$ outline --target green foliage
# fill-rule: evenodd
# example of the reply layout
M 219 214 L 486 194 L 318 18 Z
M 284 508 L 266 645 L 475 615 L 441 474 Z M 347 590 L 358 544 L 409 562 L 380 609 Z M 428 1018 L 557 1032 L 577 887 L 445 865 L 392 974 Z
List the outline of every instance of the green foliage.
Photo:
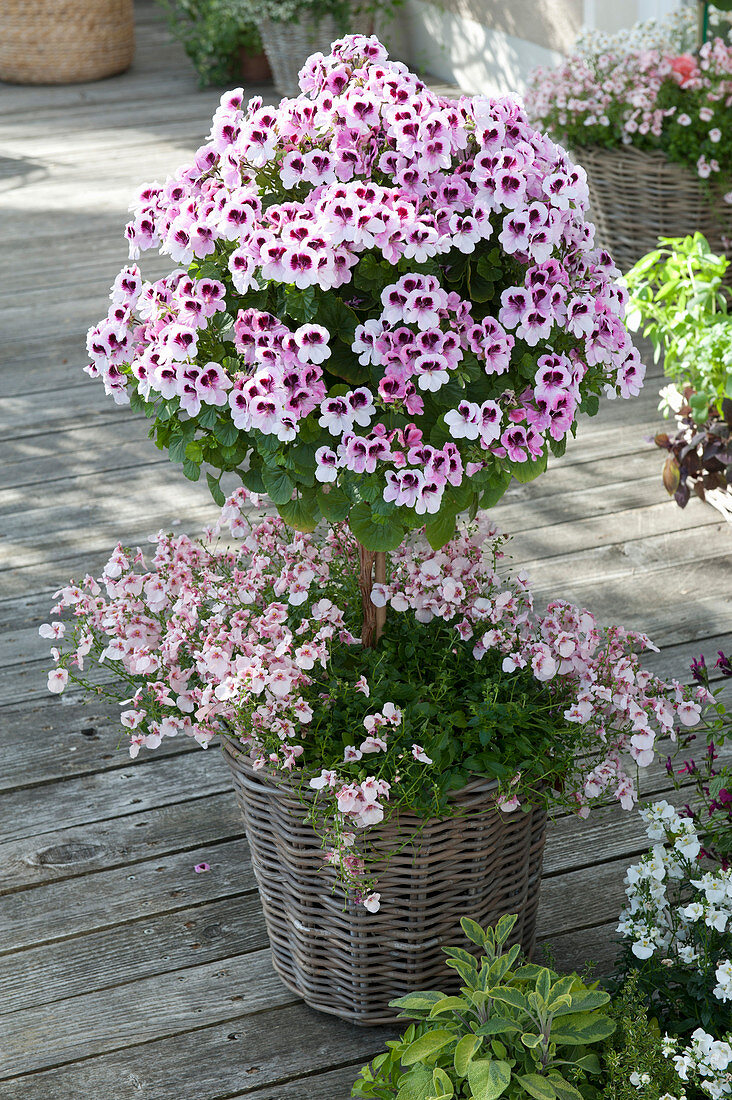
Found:
M 166 11 L 171 31 L 182 44 L 198 75 L 200 88 L 210 85 L 224 85 L 238 76 L 239 52 L 242 47 L 251 55 L 262 53 L 262 46 L 255 20 L 250 13 L 246 0 L 164 0 L 157 0 Z
M 446 948 L 447 966 L 457 971 L 463 983 L 458 996 L 448 996 L 438 991 L 412 993 L 390 1003 L 404 1016 L 416 1019 L 399 1040 L 387 1042 L 387 1051 L 362 1069 L 351 1096 L 384 1100 L 500 1100 L 526 1100 L 581 1100 L 598 1095 L 592 1081 L 601 1071 L 600 1059 L 593 1049 L 614 1033 L 615 1024 L 607 1013 L 610 996 L 575 975 L 560 977 L 548 968 L 524 962 L 519 945 L 507 947 L 517 917 L 503 916 L 495 927 L 481 928 L 474 920 L 463 918 L 462 927 L 466 936 L 479 950 L 478 958 L 464 949 Z
M 661 1033 L 657 1021 L 648 1015 L 647 1002 L 639 989 L 637 973 L 632 972 L 609 1007 L 608 1014 L 616 1025 L 616 1030 L 606 1045 L 602 1058 L 605 1082 L 601 1095 L 602 1100 L 656 1100 L 667 1094 L 678 1096 L 682 1086 L 672 1063 L 663 1054 Z M 635 1073 L 643 1084 L 642 1094 L 630 1078 Z
M 712 253 L 704 236 L 699 232 L 684 238 L 661 238 L 659 248 L 642 258 L 625 277 L 631 299 L 626 320 L 630 329 L 641 330 L 653 343 L 656 361 L 663 355 L 665 374 L 682 390 L 689 386 L 693 391 L 689 400 L 694 421 L 702 425 L 716 410 L 720 411 L 724 398 L 732 398 L 732 316 L 729 311 L 729 295 L 722 282 L 730 261 Z
M 402 723 L 388 735 L 390 751 L 339 765 L 339 774 L 356 783 L 370 775 L 393 784 L 398 773 L 405 806 L 422 817 L 450 815 L 450 793 L 464 786 L 470 773 L 489 776 L 507 790 L 516 774 L 521 772 L 520 789 L 528 804 L 541 802 L 547 788 L 570 771 L 577 739 L 563 719 L 564 702 L 553 698 L 551 688 L 535 679 L 530 668 L 513 672 L 510 677 L 501 671 L 502 655 L 489 651 L 479 663 L 472 655 L 473 642 L 458 639 L 453 626 L 435 617 L 428 623 L 418 623 L 411 613 L 389 615 L 377 648 L 365 648 L 334 644 L 327 674 L 313 670 L 313 682 L 304 695 L 315 711 L 310 728 L 317 760 L 340 759 L 347 744 L 356 747 L 363 738 L 364 718 L 390 701 L 402 711 Z M 412 744 L 422 745 L 433 763 L 428 767 L 413 758 Z M 371 687 L 368 698 L 354 688 L 362 675 Z M 350 604 L 359 606 L 355 580 Z

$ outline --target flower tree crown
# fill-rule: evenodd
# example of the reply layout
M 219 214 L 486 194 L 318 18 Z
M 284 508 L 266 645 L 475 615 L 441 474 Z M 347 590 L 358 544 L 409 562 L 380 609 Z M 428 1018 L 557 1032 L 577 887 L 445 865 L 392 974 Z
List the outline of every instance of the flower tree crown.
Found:
M 638 393 L 644 371 L 623 322 L 626 295 L 608 254 L 593 247 L 585 174 L 562 148 L 532 127 L 514 99 L 462 98 L 457 103 L 434 94 L 400 63 L 392 62 L 377 39 L 354 35 L 335 41 L 330 56 L 313 55 L 300 74 L 302 94 L 270 109 L 258 97 L 243 106 L 241 88 L 222 97 L 207 142 L 173 178 L 140 191 L 127 232 L 133 261 L 144 249 L 157 248 L 178 266 L 161 280 L 146 282 L 136 264 L 125 268 L 113 284 L 109 316 L 89 332 L 90 374 L 101 377 L 115 401 L 146 410 L 158 444 L 195 480 L 204 462 L 217 471 L 237 470 L 248 489 L 268 495 L 290 527 L 310 532 L 320 519 L 345 520 L 368 552 L 395 549 L 410 528 L 424 525 L 434 548 L 449 541 L 459 512 L 495 504 L 514 476 L 527 481 L 544 470 L 549 450 L 559 455 L 580 411 L 595 413 L 603 388 L 626 397 Z M 220 478 L 207 474 L 212 493 L 221 504 Z

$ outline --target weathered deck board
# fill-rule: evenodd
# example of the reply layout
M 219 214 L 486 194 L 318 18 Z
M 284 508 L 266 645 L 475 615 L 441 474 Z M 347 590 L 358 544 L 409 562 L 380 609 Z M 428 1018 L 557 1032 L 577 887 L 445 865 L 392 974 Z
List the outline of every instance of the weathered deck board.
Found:
M 144 1099 L 149 1100 L 345 1100 L 358 1065 L 378 1050 L 386 1033 L 360 1031 L 297 1004 L 271 971 L 256 891 L 228 774 L 218 753 L 175 742 L 134 764 L 117 748 L 118 734 L 110 707 L 50 699 L 45 689 L 47 644 L 36 635 L 58 584 L 103 563 L 117 538 L 143 546 L 147 534 L 180 519 L 178 530 L 195 531 L 215 513 L 204 486 L 188 484 L 147 439 L 148 422 L 116 407 L 83 375 L 85 330 L 105 311 L 109 283 L 127 256 L 121 232 L 134 188 L 174 170 L 203 138 L 220 92 L 198 93 L 190 68 L 149 0 L 138 4 L 138 55 L 131 73 L 95 84 L 52 89 L 0 86 L 0 157 L 17 159 L 0 176 L 3 248 L 0 254 L 0 461 L 5 475 L 0 486 L 0 837 L 0 1095 L 11 1100 Z M 585 421 L 565 454 L 537 483 L 513 486 L 495 512 L 497 523 L 514 534 L 512 560 L 535 576 L 538 596 L 574 598 L 610 619 L 647 630 L 664 648 L 647 662 L 654 671 L 684 677 L 691 654 L 731 645 L 732 614 L 727 571 L 732 532 L 696 500 L 682 513 L 667 501 L 660 483 L 661 454 L 646 441 L 658 428 L 653 381 L 637 401 L 606 403 L 599 418 Z M 638 820 L 608 807 L 586 822 L 560 815 L 549 829 L 539 937 L 552 942 L 561 965 L 581 965 L 588 956 L 608 968 L 625 866 L 645 848 Z M 664 770 L 655 766 L 643 780 L 646 795 L 669 794 Z M 165 271 L 165 262 L 150 256 L 145 271 Z M 196 876 L 192 866 L 204 860 L 213 870 Z

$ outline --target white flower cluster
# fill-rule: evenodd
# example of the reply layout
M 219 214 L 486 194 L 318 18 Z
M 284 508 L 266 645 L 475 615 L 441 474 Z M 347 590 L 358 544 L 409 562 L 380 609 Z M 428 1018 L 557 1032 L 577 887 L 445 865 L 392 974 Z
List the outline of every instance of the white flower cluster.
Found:
M 639 960 L 648 959 L 658 950 L 670 964 L 693 965 L 701 958 L 695 946 L 694 926 L 701 921 L 710 931 L 724 933 L 732 924 L 732 869 L 703 873 L 700 878 L 696 859 L 702 847 L 690 819 L 681 817 L 667 801 L 662 800 L 641 811 L 648 837 L 655 842 L 649 852 L 628 869 L 625 881 L 628 904 L 621 914 L 618 930 L 624 937 L 633 939 L 631 951 Z M 725 961 L 716 972 L 718 984 L 713 993 L 721 1000 L 732 999 L 732 965 Z
M 717 1040 L 700 1027 L 692 1033 L 690 1045 L 679 1049 L 679 1039 L 665 1036 L 663 1050 L 665 1055 L 673 1060 L 676 1071 L 682 1081 L 695 1081 L 699 1088 L 710 1096 L 712 1100 L 717 1100 L 732 1095 L 732 1047 L 728 1040 Z
M 611 34 L 595 29 L 586 29 L 579 34 L 575 44 L 576 51 L 588 57 L 597 56 L 604 53 L 621 54 L 645 50 L 658 50 L 664 53 L 682 53 L 694 49 L 696 45 L 697 23 L 696 6 L 689 6 L 675 12 L 660 20 L 652 18 Z
M 651 1083 L 651 1076 L 647 1073 L 639 1074 L 636 1070 L 630 1074 L 629 1081 L 635 1088 L 639 1090 L 643 1089 Z M 659 1097 L 659 1100 L 686 1100 L 686 1094 L 682 1089 L 677 1096 L 670 1093 L 666 1093 Z

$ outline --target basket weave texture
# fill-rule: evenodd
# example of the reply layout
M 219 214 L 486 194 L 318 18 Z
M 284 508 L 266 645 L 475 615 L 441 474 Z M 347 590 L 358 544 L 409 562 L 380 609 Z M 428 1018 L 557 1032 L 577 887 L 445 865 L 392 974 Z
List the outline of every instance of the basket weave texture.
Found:
M 343 33 L 331 16 L 323 16 L 317 19 L 301 13 L 297 22 L 288 23 L 263 20 L 258 25 L 261 40 L 271 68 L 276 90 L 281 96 L 292 97 L 299 95 L 298 73 L 312 53 L 318 52 L 329 54 L 332 41 L 341 37 Z M 356 17 L 349 28 L 350 33 L 373 34 L 373 27 L 367 24 L 367 20 Z
M 274 967 L 283 982 L 312 1007 L 362 1026 L 392 1023 L 397 1013 L 387 1007 L 390 1000 L 418 989 L 458 987 L 459 981 L 446 966 L 442 946 L 464 945 L 459 919 L 468 915 L 484 926 L 511 912 L 520 915 L 512 937 L 530 954 L 534 943 L 546 822 L 544 810 L 506 814 L 495 808 L 495 784 L 478 778 L 453 797 L 458 815 L 424 822 L 409 813 L 369 830 L 370 855 L 399 851 L 372 867 L 382 899 L 380 911 L 374 915 L 352 902 L 344 903 L 344 895 L 325 859 L 320 839 L 310 823 L 304 821 L 304 807 L 292 788 L 252 768 L 247 756 L 226 739 L 223 746 L 242 811 L 270 941 Z
M 124 71 L 130 66 L 134 53 L 134 19 L 133 0 L 0 0 L 0 80 L 24 84 L 62 84 L 96 80 Z
M 618 149 L 586 147 L 575 150 L 575 158 L 586 170 L 589 183 L 591 215 L 597 227 L 599 242 L 610 252 L 618 267 L 625 273 L 644 255 L 658 247 L 658 237 L 682 237 L 701 230 L 715 253 L 730 253 L 732 240 L 732 207 L 720 198 L 713 200 L 692 171 L 669 161 L 663 153 L 642 151 L 629 146 Z

